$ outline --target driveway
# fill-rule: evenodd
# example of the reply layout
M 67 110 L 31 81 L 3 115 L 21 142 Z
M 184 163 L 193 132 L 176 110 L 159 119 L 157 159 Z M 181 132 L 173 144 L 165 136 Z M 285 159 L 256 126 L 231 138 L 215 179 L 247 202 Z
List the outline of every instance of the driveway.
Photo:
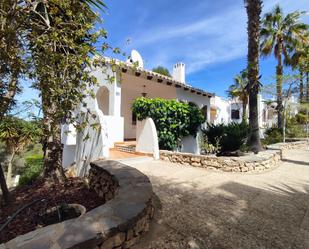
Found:
M 211 249 L 240 248 L 248 249 L 253 248 L 296 248 L 309 248 L 309 148 L 305 147 L 297 150 L 291 150 L 284 153 L 284 159 L 277 168 L 267 172 L 256 174 L 223 173 L 169 163 L 161 161 L 132 161 L 127 163 L 148 175 L 151 179 L 156 197 L 156 215 L 149 232 L 134 249 L 140 249 L 207 248 Z

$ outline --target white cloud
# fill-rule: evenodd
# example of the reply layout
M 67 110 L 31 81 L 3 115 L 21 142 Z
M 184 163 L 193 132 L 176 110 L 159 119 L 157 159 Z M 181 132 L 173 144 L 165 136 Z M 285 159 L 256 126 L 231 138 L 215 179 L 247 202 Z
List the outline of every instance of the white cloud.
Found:
M 164 26 L 165 24 L 159 23 L 154 27 L 148 30 L 144 30 L 137 34 L 132 45 L 136 48 L 146 51 L 147 60 L 150 67 L 162 64 L 168 67 L 180 60 L 186 63 L 187 67 L 187 73 L 193 73 L 206 67 L 207 65 L 230 61 L 245 56 L 247 49 L 247 34 L 246 30 L 247 20 L 246 12 L 244 7 L 243 0 L 236 4 L 234 3 L 226 8 L 217 13 L 211 13 L 211 17 L 207 17 L 200 19 L 191 20 L 191 22 L 180 23 L 176 25 Z M 307 0 L 293 1 L 295 0 L 279 1 L 285 12 L 289 12 L 299 9 L 306 10 L 307 4 Z M 264 12 L 270 11 L 278 1 L 264 1 Z

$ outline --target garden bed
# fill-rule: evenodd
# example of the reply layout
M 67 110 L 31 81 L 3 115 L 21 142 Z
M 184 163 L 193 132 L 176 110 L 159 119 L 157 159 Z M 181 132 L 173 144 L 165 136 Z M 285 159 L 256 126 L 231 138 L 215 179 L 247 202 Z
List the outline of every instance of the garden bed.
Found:
M 85 207 L 87 211 L 104 204 L 104 198 L 100 198 L 94 190 L 90 190 L 84 180 L 80 178 L 69 178 L 64 184 L 54 184 L 48 185 L 42 181 L 38 181 L 31 185 L 17 188 L 11 192 L 12 200 L 11 204 L 7 206 L 1 207 L 0 218 L 0 227 L 6 222 L 8 217 L 14 214 L 18 210 L 24 206 L 32 202 L 36 202 L 24 209 L 0 232 L 0 242 L 2 243 L 12 239 L 20 235 L 27 233 L 43 226 L 40 221 L 39 214 L 44 213 L 49 208 L 55 207 L 64 203 L 70 204 L 74 203 L 79 204 Z
M 308 145 L 308 140 L 303 140 L 305 141 L 301 141 L 286 143 L 279 143 L 267 146 L 267 150 L 262 151 L 257 154 L 250 154 L 248 153 L 242 156 L 229 156 L 203 155 L 199 155 L 188 153 L 174 152 L 170 151 L 160 150 L 160 159 L 165 161 L 198 167 L 226 172 L 259 172 L 270 169 L 276 167 L 281 158 L 282 154 L 282 150 L 290 149 L 294 149 L 300 147 Z
M 91 163 L 89 173 L 87 179 L 90 189 L 93 189 L 99 196 L 105 200 L 105 204 L 93 209 L 77 218 L 68 219 L 60 223 L 52 224 L 19 236 L 9 241 L 4 244 L 0 244 L 0 248 L 13 249 L 32 249 L 36 248 L 45 249 L 58 248 L 65 249 L 78 248 L 101 249 L 130 248 L 139 241 L 142 236 L 149 230 L 149 226 L 154 214 L 153 195 L 152 186 L 147 176 L 135 169 L 115 161 L 99 160 Z M 88 202 L 98 198 L 96 195 L 89 199 L 88 193 L 83 193 L 84 202 L 82 204 L 87 206 Z

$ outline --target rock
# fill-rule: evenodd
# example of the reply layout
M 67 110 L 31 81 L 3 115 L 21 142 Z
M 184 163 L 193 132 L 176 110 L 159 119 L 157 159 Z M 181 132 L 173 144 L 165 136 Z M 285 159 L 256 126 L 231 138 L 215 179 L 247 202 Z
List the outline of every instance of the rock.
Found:
M 193 157 L 192 156 L 191 161 L 194 162 L 200 163 L 201 162 L 201 158 L 197 157 Z
M 121 233 L 123 232 L 119 233 L 105 241 L 101 246 L 100 249 L 111 249 L 115 247 L 117 247 L 123 244 L 125 240 L 125 233 Z
M 198 162 L 194 162 L 190 164 L 195 167 L 200 167 L 201 165 L 202 164 Z
M 192 238 L 188 243 L 189 248 L 194 249 L 200 249 L 200 248 L 196 242 L 196 240 L 195 242 Z

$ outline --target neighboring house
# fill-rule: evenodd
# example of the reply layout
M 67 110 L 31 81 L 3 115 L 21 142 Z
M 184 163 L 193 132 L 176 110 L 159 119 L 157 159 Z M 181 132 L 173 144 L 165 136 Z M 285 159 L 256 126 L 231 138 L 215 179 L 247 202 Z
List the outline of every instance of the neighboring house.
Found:
M 268 100 L 262 100 L 263 102 L 263 127 L 266 128 L 276 127 L 277 125 L 277 112 L 276 108 L 277 106 L 276 101 L 274 96 L 273 98 L 272 98 Z M 284 107 L 288 116 L 292 116 L 292 117 L 298 114 L 300 106 L 297 96 L 290 96 L 288 99 L 284 100 Z
M 243 112 L 242 103 L 239 99 L 235 98 L 227 100 L 218 96 L 216 96 L 211 99 L 211 110 L 210 123 L 217 124 L 223 123 L 226 124 L 233 122 L 239 123 L 242 122 L 242 114 Z M 261 95 L 258 95 L 258 115 L 259 125 L 261 132 L 262 138 L 264 133 L 267 128 L 276 127 L 277 123 L 277 119 L 276 102 L 273 97 L 271 100 L 266 100 L 261 97 Z M 287 112 L 290 116 L 294 116 L 298 113 L 299 105 L 297 97 L 292 96 L 285 102 Z M 249 118 L 248 105 L 247 107 L 247 117 Z
M 86 147 L 101 148 L 96 153 L 95 157 L 109 157 L 109 149 L 114 148 L 115 144 L 121 142 L 128 140 L 135 140 L 137 132 L 137 121 L 131 110 L 132 103 L 137 97 L 175 99 L 185 102 L 193 102 L 203 110 L 206 120 L 210 121 L 210 99 L 214 95 L 203 90 L 193 87 L 186 83 L 185 76 L 185 65 L 181 63 L 174 64 L 172 77 L 164 76 L 142 68 L 143 63 L 139 57 L 135 60 L 127 62 L 116 61 L 116 73 L 111 70 L 111 66 L 108 62 L 105 68 L 92 68 L 92 74 L 98 79 L 98 86 L 93 89 L 96 95 L 95 99 L 88 97 L 85 101 L 89 109 L 98 116 L 97 121 L 101 124 L 102 128 L 98 135 L 96 132 L 91 135 L 89 141 L 82 145 L 83 141 L 79 139 L 72 125 L 65 125 L 63 129 L 62 141 L 64 145 L 63 158 L 63 166 L 66 167 L 79 160 L 91 160 L 90 152 L 86 155 L 83 154 Z M 198 143 L 197 139 L 185 139 L 182 148 L 183 151 L 192 152 L 197 152 Z M 112 83 L 106 78 L 113 77 Z M 94 140 L 96 140 L 96 146 L 92 145 Z M 136 61 L 141 66 L 135 66 Z

